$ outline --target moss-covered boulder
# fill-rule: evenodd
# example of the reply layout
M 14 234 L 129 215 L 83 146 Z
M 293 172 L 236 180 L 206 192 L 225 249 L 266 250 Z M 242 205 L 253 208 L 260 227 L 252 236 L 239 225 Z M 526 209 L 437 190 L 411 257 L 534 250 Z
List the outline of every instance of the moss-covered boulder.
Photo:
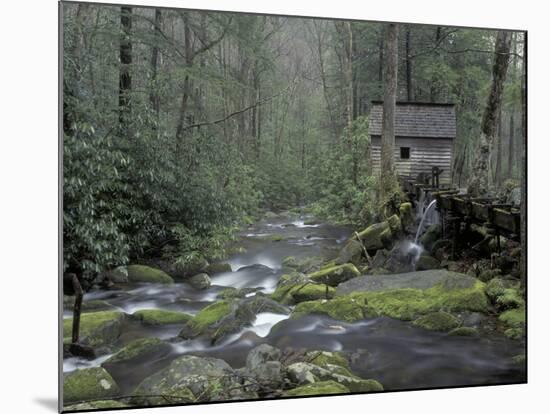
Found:
M 395 236 L 402 232 L 402 225 L 400 217 L 396 214 L 390 216 L 387 220 L 389 227 L 393 236 Z
M 330 300 L 322 300 L 303 302 L 297 305 L 293 312 L 293 318 L 310 313 L 318 313 L 325 314 L 333 318 L 346 321 L 356 321 L 364 317 L 385 316 L 401 320 L 411 321 L 429 313 L 441 311 L 452 312 L 459 312 L 466 311 L 488 313 L 489 306 L 484 283 L 467 275 L 455 274 L 446 271 L 438 272 L 428 271 L 424 272 L 414 272 L 398 275 L 389 275 L 378 278 L 370 277 L 364 277 L 353 279 L 339 286 L 336 291 L 336 297 Z M 409 289 L 403 286 L 415 286 Z
M 303 258 L 298 258 L 294 256 L 289 256 L 283 259 L 282 264 L 283 271 L 288 272 L 309 273 L 314 272 L 318 270 L 322 267 L 323 263 L 323 258 L 316 256 L 307 257 Z
M 179 334 L 180 337 L 187 339 L 202 336 L 209 338 L 211 343 L 215 343 L 230 334 L 237 333 L 243 328 L 252 324 L 255 319 L 257 314 L 261 312 L 266 312 L 282 314 L 288 314 L 288 309 L 284 306 L 273 300 L 265 296 L 259 294 L 252 297 L 239 300 L 222 300 L 214 303 L 201 310 L 195 317 L 185 324 Z
M 271 297 L 281 303 L 291 305 L 306 301 L 321 299 L 329 299 L 333 298 L 335 294 L 335 290 L 333 287 L 323 284 L 315 284 L 308 282 L 305 283 L 294 285 L 279 286 Z
M 374 224 L 368 227 L 364 230 L 359 233 L 359 237 L 364 246 L 368 250 L 376 250 L 381 249 L 388 246 L 391 242 L 392 236 L 390 227 L 389 222 L 385 221 L 378 223 Z
M 126 315 L 118 311 L 100 311 L 96 312 L 85 313 L 81 314 L 80 327 L 80 340 L 83 344 L 95 347 L 103 346 L 113 344 L 120 336 L 123 324 L 126 319 Z M 63 319 L 63 330 L 64 342 L 70 341 L 72 333 L 72 318 Z
M 99 401 L 94 401 L 76 404 L 64 406 L 64 411 L 73 411 L 96 410 L 102 410 L 116 408 L 126 408 L 131 406 L 126 404 L 119 401 L 113 400 L 97 400 Z
M 318 283 L 323 283 L 332 286 L 336 286 L 341 283 L 353 278 L 360 276 L 360 273 L 356 267 L 351 263 L 346 263 L 346 264 L 329 267 L 316 272 L 312 273 L 308 275 L 311 280 Z
M 255 394 L 247 393 L 238 381 L 232 369 L 224 360 L 207 357 L 200 357 L 189 355 L 185 355 L 176 359 L 168 366 L 142 381 L 133 393 L 132 403 L 138 405 L 155 405 L 166 404 L 168 397 L 168 402 L 178 404 L 205 401 L 219 401 L 235 399 L 254 398 Z
M 349 239 L 340 251 L 338 256 L 336 259 L 336 264 L 340 265 L 348 263 L 353 263 L 356 267 L 360 265 L 362 261 L 363 251 L 363 246 L 358 240 L 354 239 Z
M 333 380 L 343 385 L 353 392 L 364 392 L 383 391 L 382 385 L 377 381 L 369 379 L 364 379 L 357 376 L 348 369 L 342 366 L 328 363 L 323 366 L 316 365 L 311 363 L 300 362 L 292 364 L 287 367 L 287 373 L 290 379 L 296 383 L 315 383 L 319 381 L 324 381 Z
M 323 395 L 338 394 L 348 393 L 351 391 L 346 387 L 337 382 L 330 380 L 328 381 L 322 381 L 304 385 L 298 387 L 284 392 L 283 395 L 288 397 L 303 396 Z
M 200 273 L 195 275 L 188 279 L 189 284 L 192 286 L 196 289 L 202 290 L 207 289 L 209 288 L 211 284 L 211 280 L 207 273 Z
M 460 325 L 460 320 L 451 314 L 444 312 L 433 312 L 420 317 L 413 322 L 414 325 L 428 330 L 447 332 L 452 330 L 456 328 Z
M 169 284 L 174 283 L 174 280 L 166 273 L 162 270 L 143 265 L 131 265 L 127 266 L 128 280 L 133 283 L 156 283 Z
M 190 277 L 199 273 L 205 272 L 208 266 L 209 266 L 209 262 L 205 258 L 201 256 L 197 256 L 183 260 L 179 260 L 174 263 L 171 267 L 172 269 L 171 274 L 178 279 L 184 279 Z
M 414 212 L 412 207 L 412 203 L 408 202 L 404 203 L 402 203 L 399 208 L 399 214 L 403 228 L 406 229 L 410 228 L 414 224 L 415 220 Z
M 204 308 L 189 321 L 180 333 L 180 336 L 186 339 L 190 337 L 195 337 L 206 331 L 210 327 L 220 322 L 224 318 L 230 314 L 233 308 L 233 301 L 222 300 L 214 303 Z
M 137 311 L 132 315 L 146 325 L 155 325 L 178 324 L 184 323 L 190 321 L 193 317 L 190 315 L 182 312 L 162 310 L 160 309 L 145 309 Z
M 76 370 L 64 376 L 63 387 L 63 394 L 64 404 L 96 399 L 107 399 L 119 395 L 119 388 L 108 372 L 104 368 L 92 368 Z
M 254 287 L 238 289 L 233 287 L 227 287 L 217 294 L 217 298 L 226 300 L 237 299 L 241 299 L 246 297 L 248 295 L 259 291 L 263 288 L 258 287 Z
M 420 244 L 427 250 L 431 251 L 434 244 L 442 235 L 442 229 L 440 224 L 433 224 L 428 227 L 419 239 Z
M 366 309 L 364 299 L 360 298 L 354 298 L 350 296 L 344 297 L 337 297 L 331 300 L 318 300 L 299 303 L 294 309 L 291 316 L 294 318 L 309 314 L 324 314 L 334 319 L 349 322 L 353 322 L 361 320 L 365 318 L 365 311 Z
M 231 272 L 232 270 L 231 265 L 228 263 L 219 262 L 217 263 L 213 263 L 206 266 L 204 270 L 207 274 L 211 275 L 219 273 Z
M 310 351 L 305 353 L 305 357 L 308 362 L 325 368 L 329 365 L 336 365 L 348 369 L 350 368 L 348 360 L 339 352 L 317 351 Z
M 419 257 L 415 267 L 417 271 L 436 269 L 441 267 L 439 260 L 429 255 L 424 255 L 424 254 Z
M 131 342 L 108 359 L 101 366 L 111 373 L 117 379 L 116 373 L 120 367 L 125 368 L 129 366 L 137 366 L 144 363 L 150 364 L 152 360 L 157 360 L 162 357 L 167 356 L 172 350 L 172 346 L 169 344 L 157 338 L 141 338 Z
M 476 328 L 463 326 L 456 328 L 452 329 L 449 333 L 449 335 L 456 336 L 470 337 L 474 337 L 478 335 L 478 331 Z

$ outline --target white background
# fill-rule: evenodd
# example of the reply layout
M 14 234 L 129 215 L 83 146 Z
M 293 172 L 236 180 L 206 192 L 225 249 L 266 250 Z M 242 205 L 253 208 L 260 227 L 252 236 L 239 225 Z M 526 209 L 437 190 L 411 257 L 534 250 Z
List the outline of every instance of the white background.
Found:
M 57 4 L 55 0 L 2 1 L 1 45 L 0 134 L 0 325 L 0 379 L 1 383 L 0 412 L 53 413 L 56 409 L 57 385 L 57 113 Z M 266 1 L 240 0 L 137 0 L 130 3 L 317 16 L 523 29 L 529 30 L 529 289 L 529 385 L 523 385 L 338 397 L 157 409 L 158 413 L 263 413 L 299 412 L 444 413 L 494 413 L 548 412 L 549 374 L 549 284 L 550 274 L 547 270 L 550 257 L 547 238 L 549 212 L 548 169 L 550 165 L 548 89 L 550 43 L 548 33 L 548 13 L 542 2 L 490 0 L 433 1 L 413 0 L 362 1 L 276 0 Z

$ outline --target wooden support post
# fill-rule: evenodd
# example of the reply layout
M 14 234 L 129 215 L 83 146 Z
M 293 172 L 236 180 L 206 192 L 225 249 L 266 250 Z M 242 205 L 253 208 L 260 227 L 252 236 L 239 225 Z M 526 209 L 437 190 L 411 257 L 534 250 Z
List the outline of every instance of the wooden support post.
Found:
M 83 291 L 80 283 L 76 274 L 73 274 L 72 279 L 72 284 L 75 295 L 75 300 L 73 312 L 72 338 L 72 344 L 77 343 L 79 340 L 80 318 L 81 314 L 81 308 L 83 297 Z

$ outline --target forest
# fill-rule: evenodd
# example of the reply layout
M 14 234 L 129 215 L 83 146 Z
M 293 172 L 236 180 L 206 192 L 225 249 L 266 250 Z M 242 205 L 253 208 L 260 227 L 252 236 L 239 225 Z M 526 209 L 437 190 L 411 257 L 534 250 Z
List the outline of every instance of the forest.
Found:
M 85 296 L 71 323 L 75 285 L 65 290 L 64 334 L 66 343 L 83 344 L 66 350 L 65 398 L 75 410 L 101 407 L 98 400 L 109 400 L 108 407 L 276 397 L 522 381 L 524 359 L 525 253 L 521 250 L 525 229 L 526 36 L 524 32 L 414 24 L 373 22 L 62 2 L 63 274 L 76 276 Z M 437 332 L 418 321 L 431 313 L 442 313 L 461 340 L 473 334 L 464 312 L 474 313 L 498 340 L 482 358 L 491 358 L 499 372 L 450 373 L 433 362 L 434 382 L 407 383 L 382 371 L 360 368 L 362 347 L 342 341 L 344 350 L 353 347 L 351 380 L 341 383 L 325 364 L 350 367 L 321 335 L 318 356 L 304 340 L 290 349 L 306 348 L 309 362 L 317 360 L 319 382 L 299 386 L 299 373 L 275 380 L 254 365 L 255 357 L 288 367 L 295 356 L 264 350 L 249 353 L 245 367 L 256 376 L 236 392 L 217 393 L 207 388 L 197 393 L 190 384 L 171 393 L 155 384 L 153 371 L 135 375 L 144 382 L 134 384 L 117 360 L 135 335 L 163 342 L 137 344 L 153 348 L 158 369 L 181 360 L 166 357 L 166 332 L 152 332 L 160 326 L 179 327 L 175 334 L 189 342 L 206 336 L 209 344 L 226 344 L 223 360 L 234 368 L 246 363 L 235 356 L 239 346 L 223 341 L 250 325 L 257 338 L 270 338 L 270 345 L 285 343 L 279 336 L 299 332 L 295 326 L 269 330 L 298 316 L 320 314 L 349 324 L 375 316 Z M 453 105 L 456 123 L 446 189 L 506 209 L 505 216 L 519 220 L 509 235 L 482 222 L 472 224 L 460 238 L 448 236 L 439 197 L 437 219 L 429 203 L 408 199 L 395 165 L 397 104 Z M 348 291 L 347 283 L 376 274 L 404 295 L 412 308 L 383 303 L 377 292 Z M 121 394 L 81 392 L 86 379 L 66 379 L 102 365 Z M 428 271 L 429 288 L 391 282 L 393 275 Z M 374 106 L 382 106 L 379 166 L 373 164 Z M 124 337 L 124 324 L 113 340 L 107 340 L 103 323 L 130 319 L 132 336 Z M 469 286 L 451 294 L 438 284 L 451 273 Z M 162 284 L 155 292 L 119 286 L 129 282 Z M 450 335 L 439 342 L 449 353 L 456 344 Z M 479 350 L 469 343 L 464 344 L 464 359 Z M 200 348 L 200 355 L 220 356 L 214 348 Z M 171 298 L 175 291 L 185 298 L 185 306 Z M 393 332 L 385 325 L 381 331 L 389 341 Z M 198 291 L 218 293 L 215 301 Z M 215 377 L 221 367 L 207 364 Z M 187 341 L 178 350 L 188 357 Z M 351 295 L 353 303 L 336 303 Z M 347 333 L 359 328 L 342 324 Z M 425 177 L 408 177 L 425 184 Z M 165 281 L 177 282 L 167 291 Z M 428 341 L 422 333 L 413 340 Z M 355 305 L 358 294 L 365 305 Z M 466 306 L 459 300 L 469 294 Z M 378 232 L 370 245 L 371 232 Z
M 66 6 L 64 37 L 64 206 L 65 267 L 95 272 L 126 263 L 171 239 L 177 240 L 183 261 L 198 255 L 220 256 L 233 227 L 264 209 L 277 210 L 309 204 L 327 218 L 364 225 L 374 220 L 379 204 L 376 177 L 369 175 L 368 144 L 368 115 L 370 101 L 383 99 L 384 23 L 348 22 L 159 9 L 100 7 L 82 4 Z M 409 101 L 452 102 L 457 105 L 457 138 L 454 151 L 453 181 L 463 187 L 473 168 L 474 158 L 481 133 L 481 120 L 489 92 L 496 32 L 420 25 L 399 25 L 396 99 Z M 490 153 L 491 176 L 495 190 L 520 179 L 523 125 L 521 93 L 523 34 L 513 33 L 508 45 L 511 59 L 499 108 L 495 143 Z

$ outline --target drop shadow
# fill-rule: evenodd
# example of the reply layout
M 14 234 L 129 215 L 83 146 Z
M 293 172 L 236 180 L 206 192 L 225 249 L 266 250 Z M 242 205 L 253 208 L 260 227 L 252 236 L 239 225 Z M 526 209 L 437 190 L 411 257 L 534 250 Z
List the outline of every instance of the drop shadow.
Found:
M 40 398 L 34 398 L 34 402 L 35 402 L 45 408 L 53 412 L 58 412 L 58 402 L 57 398 L 44 398 L 38 397 Z

